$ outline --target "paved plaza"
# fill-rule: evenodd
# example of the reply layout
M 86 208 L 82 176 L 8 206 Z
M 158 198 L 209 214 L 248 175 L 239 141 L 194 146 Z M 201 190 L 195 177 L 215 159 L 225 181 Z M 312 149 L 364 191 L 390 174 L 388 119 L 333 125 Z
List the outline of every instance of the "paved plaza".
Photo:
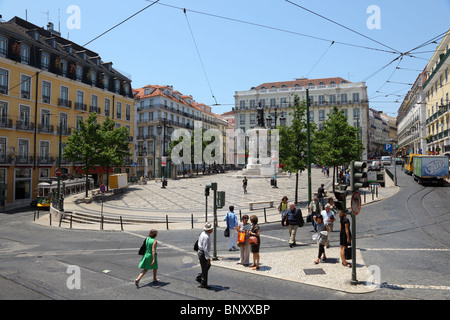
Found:
M 223 236 L 223 230 L 227 224 L 220 219 L 226 214 L 229 205 L 234 205 L 236 214 L 257 214 L 261 225 L 274 225 L 281 222 L 277 207 L 282 197 L 286 195 L 290 201 L 294 201 L 295 183 L 295 175 L 280 175 L 278 179 L 278 188 L 272 188 L 269 177 L 248 177 L 248 193 L 244 194 L 242 187 L 242 176 L 237 172 L 200 176 L 169 181 L 166 189 L 162 189 L 160 182 L 150 181 L 145 185 L 130 185 L 124 193 L 106 195 L 103 201 L 103 214 L 107 217 L 120 217 L 129 221 L 145 219 L 154 223 L 128 223 L 123 226 L 125 232 L 130 232 L 142 237 L 138 232 L 154 228 L 160 230 L 166 229 L 166 215 L 169 220 L 169 230 L 192 228 L 192 222 L 195 229 L 201 229 L 205 221 L 205 201 L 204 188 L 207 183 L 217 182 L 219 191 L 226 191 L 226 207 L 218 210 L 218 241 L 228 241 Z M 318 246 L 312 239 L 302 242 L 297 242 L 298 246 L 292 249 L 278 249 L 264 248 L 265 238 L 287 245 L 288 240 L 287 229 L 285 237 L 275 237 L 262 233 L 261 258 L 261 270 L 255 271 L 237 264 L 239 252 L 218 252 L 218 260 L 212 261 L 215 266 L 267 276 L 351 293 L 367 293 L 377 289 L 369 283 L 371 274 L 363 261 L 360 250 L 357 250 L 357 271 L 359 283 L 367 283 L 355 286 L 350 284 L 351 268 L 345 268 L 340 263 L 338 242 L 339 222 L 335 222 L 335 242 L 327 251 L 328 260 L 317 265 L 312 262 L 317 258 Z M 102 209 L 101 195 L 97 195 L 91 203 L 87 204 L 84 200 L 84 194 L 77 194 L 65 199 L 65 211 L 99 216 Z M 327 190 L 332 191 L 332 178 L 324 176 L 320 169 L 312 168 L 312 193 L 316 192 L 322 182 Z M 298 197 L 304 217 L 307 213 L 306 205 L 308 196 L 307 181 L 307 173 L 303 172 L 299 177 Z M 399 188 L 380 188 L 378 198 L 367 193 L 366 202 L 379 201 L 396 193 Z M 99 223 L 80 223 L 74 222 L 71 228 L 99 230 Z M 248 202 L 274 200 L 274 207 L 270 209 L 268 204 L 255 205 L 254 210 L 249 210 Z M 104 224 L 104 231 L 117 231 L 121 228 L 119 224 Z M 212 191 L 208 201 L 208 221 L 212 221 Z M 54 215 L 52 226 L 64 228 L 69 228 L 67 221 L 59 227 L 58 217 Z M 40 224 L 49 225 L 49 216 L 48 214 L 35 221 Z M 300 239 L 310 238 L 309 227 L 300 229 L 304 236 Z M 196 255 L 191 251 L 184 251 L 185 254 Z M 171 243 L 160 243 L 171 247 Z

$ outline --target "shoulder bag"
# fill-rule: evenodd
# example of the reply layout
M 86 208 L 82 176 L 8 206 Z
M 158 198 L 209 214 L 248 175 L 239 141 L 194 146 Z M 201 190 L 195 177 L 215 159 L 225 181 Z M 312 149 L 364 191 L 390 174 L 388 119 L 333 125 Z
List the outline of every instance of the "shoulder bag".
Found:
M 147 237 L 143 242 L 138 252 L 139 255 L 145 255 L 146 251 L 146 243 Z
M 258 238 L 255 236 L 251 235 L 250 237 L 249 235 L 249 241 L 248 239 L 249 244 L 253 245 L 257 245 L 258 243 Z M 253 226 L 251 231 L 253 232 Z
M 227 227 L 224 231 L 224 237 L 230 237 L 230 232 L 228 218 L 228 212 L 227 215 L 227 220 L 226 218 L 227 223 Z

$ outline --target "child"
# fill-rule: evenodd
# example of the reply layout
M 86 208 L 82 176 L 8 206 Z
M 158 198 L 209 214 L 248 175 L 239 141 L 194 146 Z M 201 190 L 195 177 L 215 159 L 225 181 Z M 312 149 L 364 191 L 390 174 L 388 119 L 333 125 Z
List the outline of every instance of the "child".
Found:
M 326 241 L 328 237 L 329 236 L 324 236 L 321 232 L 325 231 L 330 233 L 328 225 L 327 226 L 324 224 L 322 215 L 318 215 L 316 218 L 316 228 L 319 235 L 318 239 L 319 249 L 318 256 L 317 260 L 314 261 L 315 264 L 318 264 L 322 255 L 322 261 L 326 261 L 325 249 Z

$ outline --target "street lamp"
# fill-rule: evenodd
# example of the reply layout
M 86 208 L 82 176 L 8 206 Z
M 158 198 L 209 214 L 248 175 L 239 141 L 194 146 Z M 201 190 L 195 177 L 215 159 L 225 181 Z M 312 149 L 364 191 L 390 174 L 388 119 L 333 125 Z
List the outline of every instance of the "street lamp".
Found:
M 168 132 L 169 136 L 172 132 L 173 127 L 172 127 L 167 119 L 161 119 L 157 127 L 157 132 L 160 136 L 162 132 L 162 145 L 161 166 L 161 175 L 162 187 L 160 188 L 165 188 L 166 183 L 164 175 L 164 170 L 165 164 L 163 167 L 162 162 L 163 157 L 165 157 L 165 146 L 166 126 L 168 130 Z

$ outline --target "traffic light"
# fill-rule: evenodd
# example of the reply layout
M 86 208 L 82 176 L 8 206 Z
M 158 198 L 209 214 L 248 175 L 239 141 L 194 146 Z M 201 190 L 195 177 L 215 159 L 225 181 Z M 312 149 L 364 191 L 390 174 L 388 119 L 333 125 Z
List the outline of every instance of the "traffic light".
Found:
M 210 188 L 209 187 L 205 187 L 205 195 L 206 197 L 210 195 L 210 191 L 209 190 Z
M 334 194 L 336 198 L 335 204 L 337 209 L 346 212 L 346 193 L 348 193 L 344 190 L 336 190 L 335 189 Z
M 359 188 L 368 187 L 367 174 L 364 170 L 367 166 L 366 162 L 358 161 L 351 161 L 350 168 L 350 187 L 352 192 L 358 190 Z
M 225 191 L 218 191 L 217 194 L 217 208 L 223 208 L 225 205 Z

